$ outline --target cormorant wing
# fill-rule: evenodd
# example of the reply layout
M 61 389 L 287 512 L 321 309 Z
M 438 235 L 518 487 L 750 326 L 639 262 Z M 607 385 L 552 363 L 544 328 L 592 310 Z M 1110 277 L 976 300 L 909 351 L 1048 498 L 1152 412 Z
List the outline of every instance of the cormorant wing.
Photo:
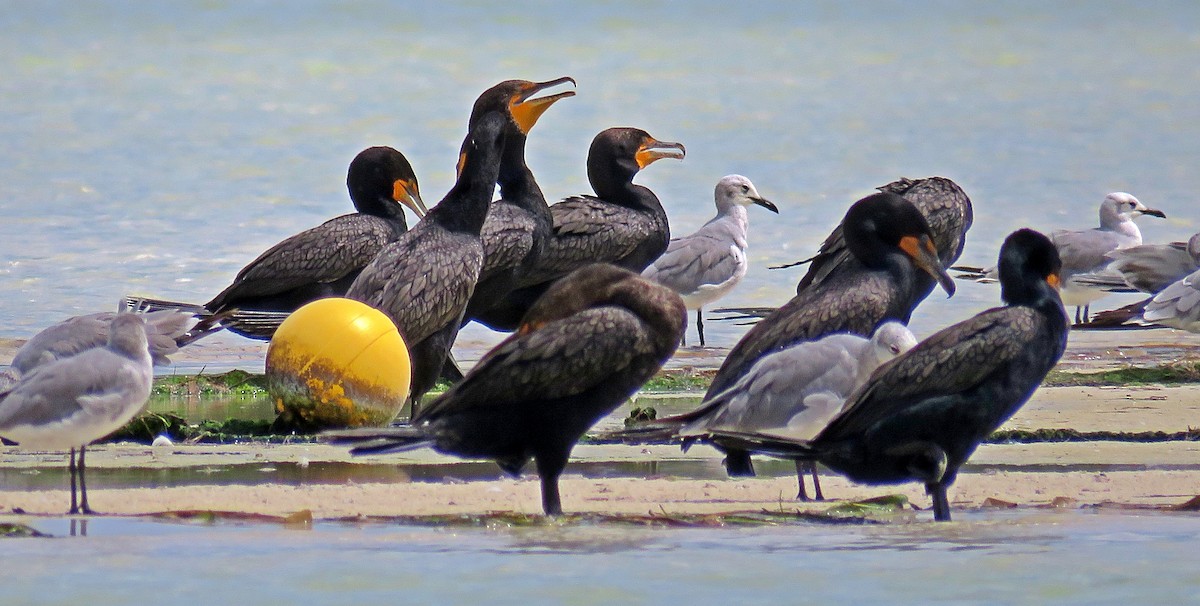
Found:
M 458 322 L 475 286 L 483 260 L 482 246 L 475 237 L 446 231 L 438 226 L 423 228 L 427 223 L 422 222 L 385 248 L 356 279 L 347 296 L 366 303 L 385 313 L 395 322 L 409 349 L 451 322 Z
M 912 349 L 878 368 L 864 386 L 851 395 L 845 408 L 816 439 L 825 440 L 864 431 L 879 421 L 938 397 L 958 394 L 975 386 L 1018 356 L 1026 347 L 1036 327 L 1038 313 L 1029 307 L 1013 306 L 994 308 L 935 333 Z
M 931 177 L 920 179 L 903 178 L 877 188 L 880 191 L 901 195 L 915 205 L 927 219 L 939 256 L 944 266 L 949 267 L 960 257 L 965 245 L 965 235 L 973 223 L 973 207 L 967 194 L 952 180 L 942 177 Z M 811 262 L 810 268 L 797 285 L 797 291 L 820 284 L 832 274 L 841 271 L 845 265 L 848 270 L 853 268 L 847 264 L 857 264 L 844 243 L 843 225 L 838 224 L 822 244 Z
M 535 268 L 521 280 L 521 286 L 529 286 L 558 278 L 588 263 L 602 261 L 612 262 L 626 257 L 651 234 L 652 228 L 644 214 L 591 196 L 575 196 L 564 200 L 550 207 L 554 222 L 553 235 Z
M 582 311 L 566 318 L 550 322 L 526 334 L 515 333 L 487 354 L 463 380 L 423 409 L 420 416 L 424 420 L 469 409 L 503 407 L 530 400 L 548 400 L 576 395 L 592 389 L 620 374 L 637 358 L 653 352 L 652 342 L 642 321 L 628 310 L 614 306 L 603 306 Z
M 518 266 L 534 246 L 533 234 L 536 228 L 536 223 L 529 213 L 507 202 L 497 201 L 490 205 L 487 218 L 481 231 L 481 238 L 484 249 L 484 263 L 481 273 L 481 280 L 497 269 L 512 268 Z
M 292 236 L 274 245 L 241 270 L 232 284 L 214 298 L 210 304 L 210 309 L 219 310 L 229 299 L 274 295 L 306 284 L 334 282 L 367 265 L 386 244 L 395 238 L 394 230 L 382 219 L 368 215 L 348 214 L 331 219 L 320 225 Z

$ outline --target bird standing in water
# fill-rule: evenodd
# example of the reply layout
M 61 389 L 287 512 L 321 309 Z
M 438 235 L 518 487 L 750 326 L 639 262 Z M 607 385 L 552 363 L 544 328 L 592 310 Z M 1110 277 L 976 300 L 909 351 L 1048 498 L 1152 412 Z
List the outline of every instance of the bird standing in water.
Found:
M 676 350 L 686 323 L 686 309 L 677 294 L 630 271 L 605 264 L 592 264 L 579 269 L 553 284 L 531 309 L 519 329 L 483 357 L 461 381 L 420 411 L 408 427 L 338 431 L 325 434 L 334 442 L 359 444 L 352 452 L 359 454 L 397 452 L 428 446 L 442 453 L 468 458 L 494 458 L 504 471 L 517 475 L 532 457 L 541 480 L 543 513 L 550 516 L 563 513 L 557 483 L 576 441 L 600 419 L 614 410 L 656 373 Z
M 1095 275 L 1107 273 L 1113 258 L 1109 253 L 1142 245 L 1141 232 L 1134 220 L 1138 216 L 1147 215 L 1165 218 L 1163 211 L 1148 208 L 1132 195 L 1122 192 L 1115 192 L 1107 195 L 1099 207 L 1099 227 L 1079 230 L 1056 230 L 1049 236 L 1058 249 L 1063 266 L 1061 296 L 1065 306 L 1075 306 L 1075 324 L 1088 323 L 1090 319 L 1090 303 L 1107 295 L 1111 291 L 1095 283 Z M 966 272 L 956 277 L 983 282 L 995 282 L 998 274 L 997 267 L 961 267 L 953 268 Z
M 498 112 L 488 112 L 472 124 L 464 144 L 458 179 L 446 196 L 415 226 L 381 251 L 362 271 L 346 293 L 346 297 L 363 302 L 385 313 L 396 325 L 410 352 L 412 377 L 409 399 L 412 413 L 416 413 L 420 398 L 433 386 L 445 361 L 480 273 L 484 255 L 480 234 L 493 194 L 503 147 L 506 118 Z
M 643 271 L 643 276 L 668 286 L 680 294 L 688 308 L 696 310 L 696 326 L 701 347 L 706 346 L 702 314 L 704 306 L 717 300 L 732 290 L 744 278 L 748 265 L 746 258 L 748 219 L 747 207 L 753 203 L 778 214 L 778 209 L 772 202 L 761 197 L 751 181 L 742 175 L 728 175 L 719 180 L 714 193 L 717 215 L 694 233 L 670 241 L 665 252 Z
M 0 436 L 17 443 L 23 448 L 50 449 L 69 449 L 69 469 L 71 485 L 71 505 L 69 513 L 93 513 L 88 504 L 85 474 L 85 446 L 112 433 L 123 426 L 142 410 L 149 396 L 153 378 L 153 363 L 149 349 L 144 321 L 139 314 L 118 314 L 110 322 L 105 343 L 70 356 L 52 360 L 36 366 L 0 395 Z M 79 500 L 75 493 L 78 480 Z
M 962 466 L 978 446 L 1025 403 L 1064 353 L 1069 328 L 1066 313 L 1058 292 L 1062 264 L 1050 239 L 1032 230 L 1022 228 L 1005 239 L 999 260 L 1002 305 L 939 331 L 894 360 L 880 367 L 850 399 L 843 411 L 810 442 L 734 432 L 713 432 L 726 445 L 806 461 L 817 461 L 855 481 L 874 485 L 921 481 L 932 498 L 935 520 L 951 520 L 947 491 Z

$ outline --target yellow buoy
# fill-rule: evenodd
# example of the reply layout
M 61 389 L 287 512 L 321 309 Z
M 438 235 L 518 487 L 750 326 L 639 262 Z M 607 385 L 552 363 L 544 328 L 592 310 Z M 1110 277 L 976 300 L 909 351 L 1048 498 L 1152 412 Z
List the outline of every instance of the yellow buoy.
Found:
M 306 429 L 320 429 L 387 425 L 398 414 L 409 392 L 411 367 L 407 348 L 393 322 L 382 312 L 361 302 L 343 298 L 326 298 L 307 304 L 295 311 L 279 326 L 270 343 L 266 358 L 266 379 L 282 426 Z

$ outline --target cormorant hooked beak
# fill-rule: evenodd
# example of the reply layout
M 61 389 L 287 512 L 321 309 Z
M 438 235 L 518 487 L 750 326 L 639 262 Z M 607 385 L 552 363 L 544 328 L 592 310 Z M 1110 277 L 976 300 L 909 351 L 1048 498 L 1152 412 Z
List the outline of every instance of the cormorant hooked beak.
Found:
M 922 234 L 918 236 L 909 235 L 901 238 L 899 246 L 906 254 L 912 258 L 915 265 L 935 278 L 949 297 L 955 295 L 956 287 L 954 281 L 946 270 L 937 254 L 937 250 L 928 234 Z
M 422 218 L 427 214 L 428 210 L 421 197 L 419 191 L 416 181 L 409 179 L 399 179 L 394 182 L 393 199 L 405 205 L 416 214 L 418 218 Z
M 572 77 L 563 77 L 544 82 L 531 82 L 523 86 L 509 101 L 509 112 L 523 134 L 528 134 L 542 114 L 553 104 L 558 101 L 576 94 L 574 89 L 543 97 L 530 98 L 534 95 L 548 88 L 569 82 L 572 86 L 578 86 Z
M 638 149 L 635 155 L 635 159 L 640 169 L 644 169 L 653 162 L 663 158 L 683 159 L 686 155 L 686 151 L 682 143 L 659 141 L 652 138 L 647 138 Z

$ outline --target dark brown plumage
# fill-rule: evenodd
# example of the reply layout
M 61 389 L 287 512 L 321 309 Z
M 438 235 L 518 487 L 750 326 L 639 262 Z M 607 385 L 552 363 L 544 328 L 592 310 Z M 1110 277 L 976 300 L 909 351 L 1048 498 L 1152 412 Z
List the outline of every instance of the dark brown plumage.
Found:
M 503 82 L 484 92 L 475 102 L 470 121 L 489 111 L 499 111 L 508 117 L 504 152 L 501 159 L 498 178 L 499 198 L 491 203 L 481 234 L 485 256 L 479 281 L 467 308 L 465 320 L 478 319 L 487 325 L 486 310 L 515 287 L 519 276 L 534 266 L 551 234 L 552 218 L 544 196 L 525 160 L 525 147 L 528 134 L 542 114 L 554 103 L 575 94 L 573 90 L 542 97 L 533 96 L 544 90 L 567 82 L 575 84 L 569 76 L 545 82 L 511 80 Z
M 715 439 L 729 447 L 746 448 L 799 460 L 815 460 L 859 483 L 882 484 L 922 481 L 933 500 L 935 520 L 951 519 L 946 490 L 976 447 L 1024 404 L 1064 353 L 1068 332 L 1067 315 L 1057 291 L 1062 264 L 1054 245 L 1042 234 L 1026 229 L 1012 233 L 1002 246 L 999 267 L 1004 307 L 993 308 L 936 333 L 905 354 L 880 367 L 850 399 L 846 408 L 811 442 L 795 442 L 744 434 L 718 434 Z
M 562 513 L 557 481 L 576 442 L 590 427 L 622 403 L 650 378 L 675 351 L 685 326 L 687 312 L 678 294 L 628 271 L 606 264 L 594 264 L 578 269 L 550 287 L 529 312 L 519 330 L 485 355 L 463 380 L 420 411 L 410 427 L 332 432 L 333 441 L 361 444 L 353 451 L 360 454 L 398 451 L 425 446 L 460 457 L 494 459 L 505 471 L 517 475 L 532 457 L 541 479 L 543 508 L 548 516 Z
M 513 330 L 533 303 L 554 281 L 583 265 L 594 262 L 607 262 L 639 273 L 665 250 L 670 238 L 667 217 L 657 197 L 648 188 L 633 184 L 632 180 L 640 170 L 661 158 L 683 158 L 686 153 L 682 144 L 658 141 L 644 131 L 634 128 L 610 128 L 598 134 L 591 144 L 587 163 L 589 180 L 596 196 L 581 195 L 568 198 L 549 207 L 553 222 L 552 235 L 534 267 L 520 275 L 516 289 L 490 310 L 487 324 L 498 330 Z
M 139 298 L 127 298 L 126 305 L 139 311 L 178 309 L 192 312 L 203 318 L 194 333 L 198 337 L 223 327 L 249 338 L 268 340 L 286 314 L 318 298 L 343 295 L 362 270 L 388 244 L 398 239 L 408 229 L 401 203 L 420 216 L 425 213 L 416 178 L 407 159 L 394 148 L 370 147 L 353 158 L 348 171 L 347 185 L 356 213 L 339 216 L 277 243 L 243 268 L 228 287 L 203 306 Z M 264 322 L 240 322 L 234 310 L 253 312 L 280 312 L 264 315 Z M 258 314 L 249 313 L 250 318 L 259 318 Z
M 910 201 L 925 216 L 943 266 L 949 268 L 960 256 L 964 246 L 966 234 L 973 222 L 973 208 L 969 197 L 955 182 L 947 178 L 937 176 L 918 179 L 902 178 L 876 189 L 882 192 L 895 193 Z M 816 255 L 804 260 L 771 268 L 780 269 L 811 263 L 807 272 L 797 284 L 797 293 L 827 280 L 830 276 L 849 271 L 855 271 L 861 267 L 846 248 L 842 224 L 838 224 L 826 238 Z M 741 307 L 716 310 L 738 314 L 723 319 L 762 318 L 776 310 L 772 307 Z M 926 274 L 917 277 L 922 300 L 932 292 L 936 281 Z
M 483 249 L 479 235 L 493 194 L 504 143 L 505 116 L 490 111 L 472 125 L 465 144 L 461 170 L 454 186 L 420 223 L 383 249 L 350 286 L 346 297 L 364 302 L 382 311 L 392 319 L 409 349 L 412 363 L 411 401 L 414 413 L 421 396 L 433 386 L 451 345 L 483 264 Z
M 903 178 L 877 188 L 881 192 L 899 194 L 912 203 L 923 215 L 928 223 L 934 244 L 944 267 L 949 267 L 960 257 L 965 244 L 965 236 L 973 221 L 973 209 L 969 196 L 953 181 L 942 176 L 914 180 Z M 858 265 L 846 247 L 843 227 L 840 223 L 827 238 L 812 261 L 809 270 L 797 285 L 797 292 L 819 284 L 833 274 L 845 271 L 851 271 Z M 918 277 L 921 282 L 922 299 L 934 289 L 935 281 L 931 276 L 923 275 Z
M 818 285 L 803 290 L 787 303 L 752 327 L 731 351 L 717 373 L 705 397 L 710 398 L 729 387 L 763 356 L 802 341 L 813 340 L 834 333 L 850 333 L 869 337 L 880 324 L 893 319 L 907 324 L 913 310 L 924 297 L 917 277 L 923 273 L 933 277 L 952 295 L 955 287 L 937 255 L 928 224 L 914 205 L 897 194 L 884 192 L 871 195 L 853 204 L 843 220 L 846 246 L 859 269 L 832 274 Z M 749 457 L 745 453 L 729 452 L 726 462 L 730 475 L 753 475 Z

